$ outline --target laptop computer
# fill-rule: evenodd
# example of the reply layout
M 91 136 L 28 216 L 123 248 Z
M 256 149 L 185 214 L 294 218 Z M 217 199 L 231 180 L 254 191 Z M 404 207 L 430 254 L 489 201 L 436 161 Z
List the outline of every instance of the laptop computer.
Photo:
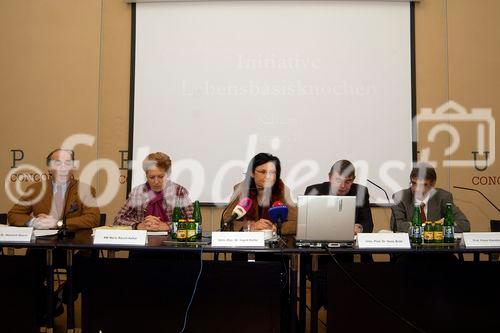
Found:
M 296 241 L 297 246 L 321 246 L 324 244 L 331 246 L 351 246 L 354 241 L 354 231 L 356 200 L 356 196 L 298 196 L 298 221 Z

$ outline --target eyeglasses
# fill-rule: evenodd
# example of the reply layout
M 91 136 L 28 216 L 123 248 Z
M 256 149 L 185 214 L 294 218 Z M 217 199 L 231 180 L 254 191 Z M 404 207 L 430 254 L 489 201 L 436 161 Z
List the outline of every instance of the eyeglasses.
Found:
M 50 163 L 51 166 L 59 167 L 63 165 L 69 167 L 73 165 L 73 161 L 71 160 L 67 160 L 63 161 L 59 160 L 51 160 Z
M 260 170 L 255 170 L 255 172 L 263 176 L 269 175 L 270 176 L 276 176 L 276 171 L 272 171 Z

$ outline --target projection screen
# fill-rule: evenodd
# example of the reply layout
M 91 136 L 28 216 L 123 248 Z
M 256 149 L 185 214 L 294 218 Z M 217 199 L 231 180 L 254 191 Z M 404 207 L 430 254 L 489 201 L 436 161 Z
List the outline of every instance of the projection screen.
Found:
M 140 3 L 135 5 L 135 32 L 131 118 L 130 149 L 134 162 L 130 186 L 136 186 L 146 180 L 140 163 L 149 152 L 160 151 L 167 153 L 173 159 L 172 180 L 188 188 L 192 199 L 207 203 L 227 203 L 235 184 L 242 181 L 249 159 L 258 152 L 268 152 L 279 157 L 282 165 L 282 178 L 295 196 L 303 193 L 307 185 L 327 181 L 330 167 L 337 159 L 349 159 L 356 165 L 356 182 L 368 186 L 372 203 L 388 203 L 384 193 L 368 182 L 367 178 L 386 189 L 389 195 L 407 186 L 412 160 L 412 34 L 411 4 L 407 2 L 353 1 L 204 1 Z

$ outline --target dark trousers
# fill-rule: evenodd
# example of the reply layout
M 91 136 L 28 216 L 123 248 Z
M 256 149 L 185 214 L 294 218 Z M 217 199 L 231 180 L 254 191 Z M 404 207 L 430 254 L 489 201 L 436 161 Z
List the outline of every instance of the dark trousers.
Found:
M 281 332 L 288 332 L 291 330 L 290 325 L 290 315 L 291 317 L 290 308 L 290 292 L 297 292 L 295 291 L 289 291 L 288 274 L 289 267 L 288 262 L 288 258 L 281 253 L 254 253 L 256 263 L 257 262 L 266 261 L 271 262 L 280 261 L 282 262 L 281 271 L 281 290 L 280 294 L 281 312 Z M 248 257 L 249 257 L 247 253 L 232 253 L 232 261 L 239 261 L 241 262 L 248 261 Z
M 26 255 L 35 258 L 36 272 L 36 279 L 38 287 L 36 296 L 41 300 L 39 308 L 37 312 L 37 321 L 41 327 L 45 325 L 46 315 L 46 303 L 45 301 L 47 293 L 46 276 L 47 278 L 47 255 L 45 250 L 33 249 L 29 249 Z M 81 265 L 81 261 L 85 258 L 90 257 L 91 253 L 87 251 L 80 251 L 74 255 L 73 262 L 73 301 L 75 301 L 81 291 L 80 269 Z M 66 251 L 59 249 L 53 250 L 53 269 L 65 269 L 67 266 L 67 262 Z M 69 301 L 67 296 L 68 294 L 67 285 L 63 285 L 62 293 L 55 295 L 53 306 L 55 311 L 57 307 L 62 305 L 61 302 L 67 303 Z
M 327 295 L 328 290 L 327 275 L 327 271 L 328 263 L 334 261 L 331 257 L 326 255 L 318 256 L 318 271 L 317 275 L 318 289 L 318 309 L 322 306 L 327 307 Z M 305 265 L 306 276 L 310 279 L 312 271 L 312 259 L 310 255 L 303 255 L 301 265 Z M 354 263 L 354 255 L 350 254 L 336 254 L 335 257 L 340 264 L 345 263 Z M 369 254 L 361 254 L 361 263 L 369 263 L 373 262 L 372 256 Z

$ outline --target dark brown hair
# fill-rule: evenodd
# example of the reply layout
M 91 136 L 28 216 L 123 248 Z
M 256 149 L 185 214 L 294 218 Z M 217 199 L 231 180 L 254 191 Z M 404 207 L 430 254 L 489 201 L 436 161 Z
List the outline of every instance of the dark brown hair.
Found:
M 334 163 L 330 170 L 329 175 L 333 175 L 333 173 L 337 173 L 342 176 L 351 177 L 355 178 L 355 170 L 354 166 L 350 161 L 346 160 L 338 160 L 338 161 Z
M 248 197 L 253 200 L 253 204 L 250 210 L 247 212 L 246 217 L 250 220 L 258 220 L 259 209 L 257 201 L 257 197 L 258 193 L 254 178 L 252 176 L 258 166 L 271 162 L 276 166 L 276 179 L 272 189 L 270 206 L 276 201 L 284 201 L 284 184 L 281 179 L 281 164 L 279 158 L 268 153 L 259 153 L 250 161 L 247 170 L 240 199 L 244 197 Z M 269 219 L 268 210 L 269 206 L 264 208 L 261 218 Z
M 46 164 L 48 167 L 52 159 L 54 153 L 61 151 L 64 151 L 70 153 L 71 159 L 73 162 L 75 159 L 75 155 L 74 151 L 69 149 L 58 148 L 53 150 L 47 155 L 46 160 Z
M 418 162 L 420 163 L 415 164 L 410 174 L 410 180 L 413 179 L 423 179 L 428 180 L 434 183 L 436 181 L 437 177 L 435 169 L 430 165 L 430 164 L 422 162 Z

